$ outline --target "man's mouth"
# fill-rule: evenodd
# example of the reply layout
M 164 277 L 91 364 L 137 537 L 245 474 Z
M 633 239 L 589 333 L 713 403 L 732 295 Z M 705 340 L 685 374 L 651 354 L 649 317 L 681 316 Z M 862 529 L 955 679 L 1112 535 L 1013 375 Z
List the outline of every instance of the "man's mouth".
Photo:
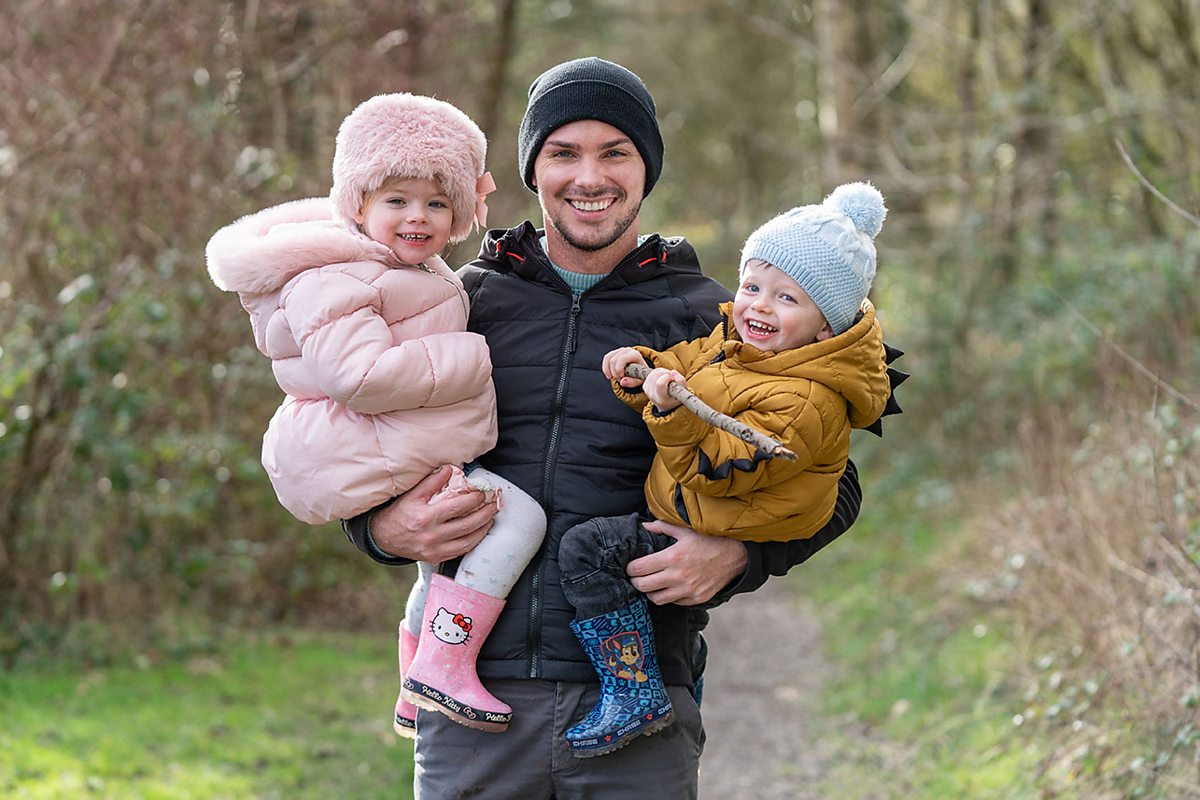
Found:
M 580 211 L 587 212 L 597 212 L 605 210 L 614 202 L 614 197 L 594 200 L 570 199 L 566 200 L 572 207 Z

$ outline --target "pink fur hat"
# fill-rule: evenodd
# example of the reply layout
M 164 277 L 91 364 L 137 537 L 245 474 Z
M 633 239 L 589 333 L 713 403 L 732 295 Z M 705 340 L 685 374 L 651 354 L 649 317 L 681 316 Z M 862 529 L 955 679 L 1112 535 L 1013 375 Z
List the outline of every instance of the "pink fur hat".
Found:
M 484 171 L 486 140 L 480 128 L 463 112 L 451 104 L 433 98 L 405 93 L 377 95 L 359 105 L 342 123 L 336 138 L 331 196 L 335 221 L 351 227 L 366 195 L 379 188 L 390 177 L 421 178 L 437 181 L 449 196 L 454 214 L 450 240 L 455 243 L 466 239 L 476 223 L 485 224 L 483 198 L 495 185 Z

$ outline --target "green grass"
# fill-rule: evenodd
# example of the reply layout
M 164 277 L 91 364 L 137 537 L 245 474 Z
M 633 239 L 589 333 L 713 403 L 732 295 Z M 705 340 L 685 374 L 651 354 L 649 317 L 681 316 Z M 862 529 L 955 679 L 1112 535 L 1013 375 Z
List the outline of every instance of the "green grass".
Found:
M 910 508 L 867 508 L 854 531 L 819 556 L 820 561 L 801 568 L 804 580 L 797 582 L 823 618 L 825 647 L 840 671 L 828 690 L 824 701 L 834 729 L 841 724 L 866 733 L 841 749 L 820 796 L 930 800 L 950 797 L 1015 800 L 1040 797 L 1032 782 L 1038 754 L 1027 735 L 1013 723 L 1014 709 L 1020 707 L 1012 677 L 1017 659 L 1002 610 L 979 603 L 970 596 L 964 579 L 954 577 L 956 526 L 949 522 L 927 524 L 928 515 Z
M 180 663 L 163 663 L 71 674 L 47 669 L 0 676 L 0 796 L 7 798 L 144 798 L 156 800 L 215 800 L 219 798 L 411 798 L 412 764 L 410 743 L 392 734 L 389 717 L 397 686 L 390 647 L 376 637 L 320 634 L 300 634 L 233 646 L 229 651 Z

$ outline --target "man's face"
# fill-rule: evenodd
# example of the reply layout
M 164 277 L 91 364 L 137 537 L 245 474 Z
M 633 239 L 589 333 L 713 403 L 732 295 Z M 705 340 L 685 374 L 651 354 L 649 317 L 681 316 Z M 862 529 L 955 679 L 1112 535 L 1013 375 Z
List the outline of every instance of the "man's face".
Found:
M 543 212 L 548 240 L 553 247 L 555 237 L 576 250 L 593 253 L 620 242 L 623 255 L 635 247 L 637 234 L 636 222 L 644 192 L 645 166 L 640 154 L 629 137 L 613 126 L 596 120 L 581 120 L 564 125 L 551 133 L 539 151 L 534 164 L 534 180 Z

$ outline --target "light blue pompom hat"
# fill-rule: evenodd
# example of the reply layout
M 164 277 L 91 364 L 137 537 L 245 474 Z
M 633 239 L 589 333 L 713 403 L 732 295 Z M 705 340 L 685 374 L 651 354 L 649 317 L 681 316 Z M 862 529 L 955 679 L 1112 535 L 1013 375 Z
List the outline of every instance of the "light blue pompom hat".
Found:
M 866 181 L 840 185 L 820 204 L 797 207 L 772 219 L 753 232 L 745 243 L 740 260 L 739 273 L 743 273 L 748 260 L 760 259 L 783 271 L 805 291 L 821 311 L 835 335 L 849 329 L 871 287 L 876 271 L 876 252 L 873 239 L 880 232 L 886 213 L 883 196 Z

